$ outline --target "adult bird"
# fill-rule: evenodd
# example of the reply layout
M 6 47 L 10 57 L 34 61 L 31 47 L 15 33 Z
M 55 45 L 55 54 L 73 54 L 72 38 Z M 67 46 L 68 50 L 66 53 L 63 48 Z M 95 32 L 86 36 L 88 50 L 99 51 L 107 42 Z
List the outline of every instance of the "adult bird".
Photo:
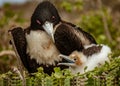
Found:
M 58 12 L 54 5 L 48 1 L 46 1 L 42 3 L 36 8 L 40 11 L 35 11 L 36 16 L 33 16 L 32 21 L 34 22 L 32 26 L 40 27 L 41 26 L 48 34 L 51 37 L 57 48 L 60 52 L 61 53 L 67 55 L 68 55 L 74 51 L 74 50 L 83 51 L 81 50 L 85 47 L 84 46 L 92 44 L 96 44 L 96 42 L 94 38 L 88 33 L 84 31 L 79 27 L 77 27 L 77 26 L 73 24 L 62 20 L 58 13 Z M 37 22 L 38 24 L 35 23 Z
M 97 45 L 91 44 L 93 45 L 89 45 L 84 48 L 82 52 L 75 51 L 70 54 L 69 56 L 63 55 L 61 53 L 60 57 L 67 60 L 69 62 L 65 63 L 66 62 L 62 63 L 58 63 L 58 65 L 64 65 L 69 66 L 69 68 L 73 74 L 80 73 L 82 74 L 88 71 L 90 71 L 94 69 L 96 67 L 101 67 L 99 66 L 105 64 L 105 61 L 109 62 L 109 60 L 108 56 L 111 52 L 110 46 L 109 48 L 108 46 L 101 44 L 102 45 Z
M 59 57 L 57 56 L 61 53 L 59 51 L 54 44 L 51 37 L 47 34 L 52 34 L 50 33 L 46 34 L 46 29 L 49 30 L 52 24 L 47 24 L 46 20 L 48 20 L 54 24 L 55 25 L 59 23 L 60 18 L 56 10 L 50 2 L 46 1 L 45 1 L 41 3 L 36 7 L 36 8 L 31 18 L 31 22 L 30 26 L 25 29 L 24 29 L 20 27 L 13 28 L 13 29 L 8 31 L 10 32 L 12 38 L 11 41 L 18 55 L 19 58 L 20 56 L 20 59 L 25 67 L 28 71 L 30 73 L 32 73 L 37 72 L 37 68 L 41 66 L 42 67 L 44 68 L 44 72 L 50 75 L 53 71 L 54 67 L 58 66 L 56 65 L 57 63 L 62 61 L 63 60 Z M 60 66 L 61 70 L 62 69 L 66 68 L 66 66 Z M 44 25 L 45 24 L 47 25 Z

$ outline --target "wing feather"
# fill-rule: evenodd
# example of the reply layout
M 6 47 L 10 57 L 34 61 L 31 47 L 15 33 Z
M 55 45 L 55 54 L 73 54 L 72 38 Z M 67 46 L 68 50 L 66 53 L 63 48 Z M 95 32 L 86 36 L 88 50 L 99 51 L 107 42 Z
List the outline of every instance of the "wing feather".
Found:
M 71 53 L 75 50 L 82 51 L 85 45 L 94 44 L 96 44 L 96 42 L 94 38 L 88 33 L 82 30 L 81 28 L 77 27 L 74 25 L 70 23 L 68 23 L 64 22 L 66 23 L 61 23 L 56 29 L 55 33 L 54 34 L 55 42 L 56 46 L 60 52 L 61 53 L 65 55 L 69 55 Z
M 18 59 L 19 60 L 21 60 L 23 64 L 28 71 L 28 72 L 33 73 L 31 72 L 36 72 L 38 67 L 39 67 L 39 66 L 34 59 L 30 59 L 30 58 L 29 54 L 26 53 L 27 45 L 26 47 L 27 44 L 25 36 L 25 32 L 24 31 L 21 27 L 16 27 L 18 28 L 15 28 L 11 30 L 10 29 L 10 33 L 12 37 L 11 36 L 12 39 L 11 40 L 13 47 L 16 52 Z

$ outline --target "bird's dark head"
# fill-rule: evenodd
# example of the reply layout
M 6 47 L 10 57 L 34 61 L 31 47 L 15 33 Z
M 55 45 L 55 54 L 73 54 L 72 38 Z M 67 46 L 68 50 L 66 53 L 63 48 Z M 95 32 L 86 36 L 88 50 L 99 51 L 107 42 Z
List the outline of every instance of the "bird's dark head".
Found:
M 57 10 L 53 4 L 48 1 L 44 1 L 40 3 L 36 8 L 31 18 L 31 28 L 35 30 L 37 29 L 38 30 L 39 29 L 44 30 L 49 34 L 51 34 L 53 30 L 53 27 L 61 21 L 61 19 L 59 15 Z

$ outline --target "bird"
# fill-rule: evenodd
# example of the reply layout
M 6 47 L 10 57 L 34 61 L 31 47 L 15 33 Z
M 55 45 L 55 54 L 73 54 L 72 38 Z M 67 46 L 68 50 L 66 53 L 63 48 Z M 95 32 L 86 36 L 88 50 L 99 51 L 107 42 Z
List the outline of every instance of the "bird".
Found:
M 85 50 L 84 48 L 82 52 L 76 51 L 74 51 L 68 56 L 62 54 L 58 55 L 62 58 L 67 60 L 69 62 L 65 63 L 58 63 L 58 65 L 64 65 L 69 66 L 69 70 L 70 70 L 72 74 L 76 74 L 78 73 L 83 74 L 89 71 L 95 70 L 93 69 L 96 67 L 100 67 L 100 66 L 105 64 L 105 62 L 108 62 L 109 64 L 110 61 L 108 56 L 111 52 L 110 46 L 109 48 L 107 45 L 100 44 L 94 45 L 96 44 L 93 44 L 85 46 Z
M 84 46 L 92 44 L 97 44 L 97 43 L 93 36 L 89 33 L 85 31 L 81 28 L 76 25 L 73 24 L 69 22 L 63 20 L 60 16 L 56 8 L 51 2 L 47 1 L 46 1 L 42 3 L 36 8 L 40 11 L 37 11 L 37 10 L 33 13 L 36 14 L 32 16 L 32 21 L 34 22 L 30 24 L 33 26 L 40 27 L 41 25 L 41 29 L 42 27 L 45 32 L 46 30 L 46 32 L 52 39 L 55 45 L 61 54 L 68 55 L 74 51 L 75 50 L 82 51 L 83 48 L 84 50 Z M 38 24 L 35 23 L 37 22 Z
M 26 28 L 18 27 L 12 28 L 12 29 L 8 31 L 11 37 L 11 42 L 10 42 L 14 47 L 16 49 L 14 49 L 17 53 L 23 65 L 27 70 L 30 74 L 31 73 L 37 72 L 37 68 L 39 67 L 43 67 L 45 73 L 51 75 L 54 70 L 54 67 L 58 67 L 57 63 L 63 61 L 60 57 L 57 56 L 60 54 L 60 53 L 56 46 L 55 45 L 52 39 L 53 38 L 48 35 L 52 33 L 47 33 L 46 30 L 47 29 L 51 29 L 51 25 L 53 24 L 48 24 L 44 22 L 47 20 L 51 21 L 55 26 L 59 21 L 60 19 L 56 10 L 53 6 L 54 5 L 51 5 L 49 1 L 44 1 L 40 3 L 39 3 L 35 10 L 34 11 L 31 17 L 31 21 L 30 25 Z M 61 69 L 68 68 L 65 66 L 59 66 Z M 46 27 L 44 24 L 44 23 L 48 25 Z M 46 29 L 44 29 L 45 27 Z

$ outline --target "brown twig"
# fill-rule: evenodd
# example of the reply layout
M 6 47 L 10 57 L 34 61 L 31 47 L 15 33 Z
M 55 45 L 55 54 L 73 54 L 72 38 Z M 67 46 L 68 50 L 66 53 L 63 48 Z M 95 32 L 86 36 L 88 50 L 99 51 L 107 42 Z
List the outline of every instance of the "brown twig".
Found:
M 12 34 L 11 33 L 10 31 L 9 33 L 13 47 L 14 50 L 17 57 L 18 66 L 18 70 L 20 74 L 22 82 L 22 86 L 26 86 L 26 80 L 24 74 L 23 68 L 24 70 L 24 68 L 19 55 L 16 48 L 13 38 Z
M 102 7 L 102 1 L 101 0 L 97 0 L 98 4 L 98 6 L 100 13 L 101 14 L 104 27 L 105 33 L 108 38 L 109 42 L 113 41 L 112 40 L 112 39 L 108 26 L 107 20 L 104 13 L 103 14 Z
M 12 50 L 4 50 L 0 52 L 0 58 L 1 56 L 10 55 L 15 57 L 16 56 L 14 51 Z

